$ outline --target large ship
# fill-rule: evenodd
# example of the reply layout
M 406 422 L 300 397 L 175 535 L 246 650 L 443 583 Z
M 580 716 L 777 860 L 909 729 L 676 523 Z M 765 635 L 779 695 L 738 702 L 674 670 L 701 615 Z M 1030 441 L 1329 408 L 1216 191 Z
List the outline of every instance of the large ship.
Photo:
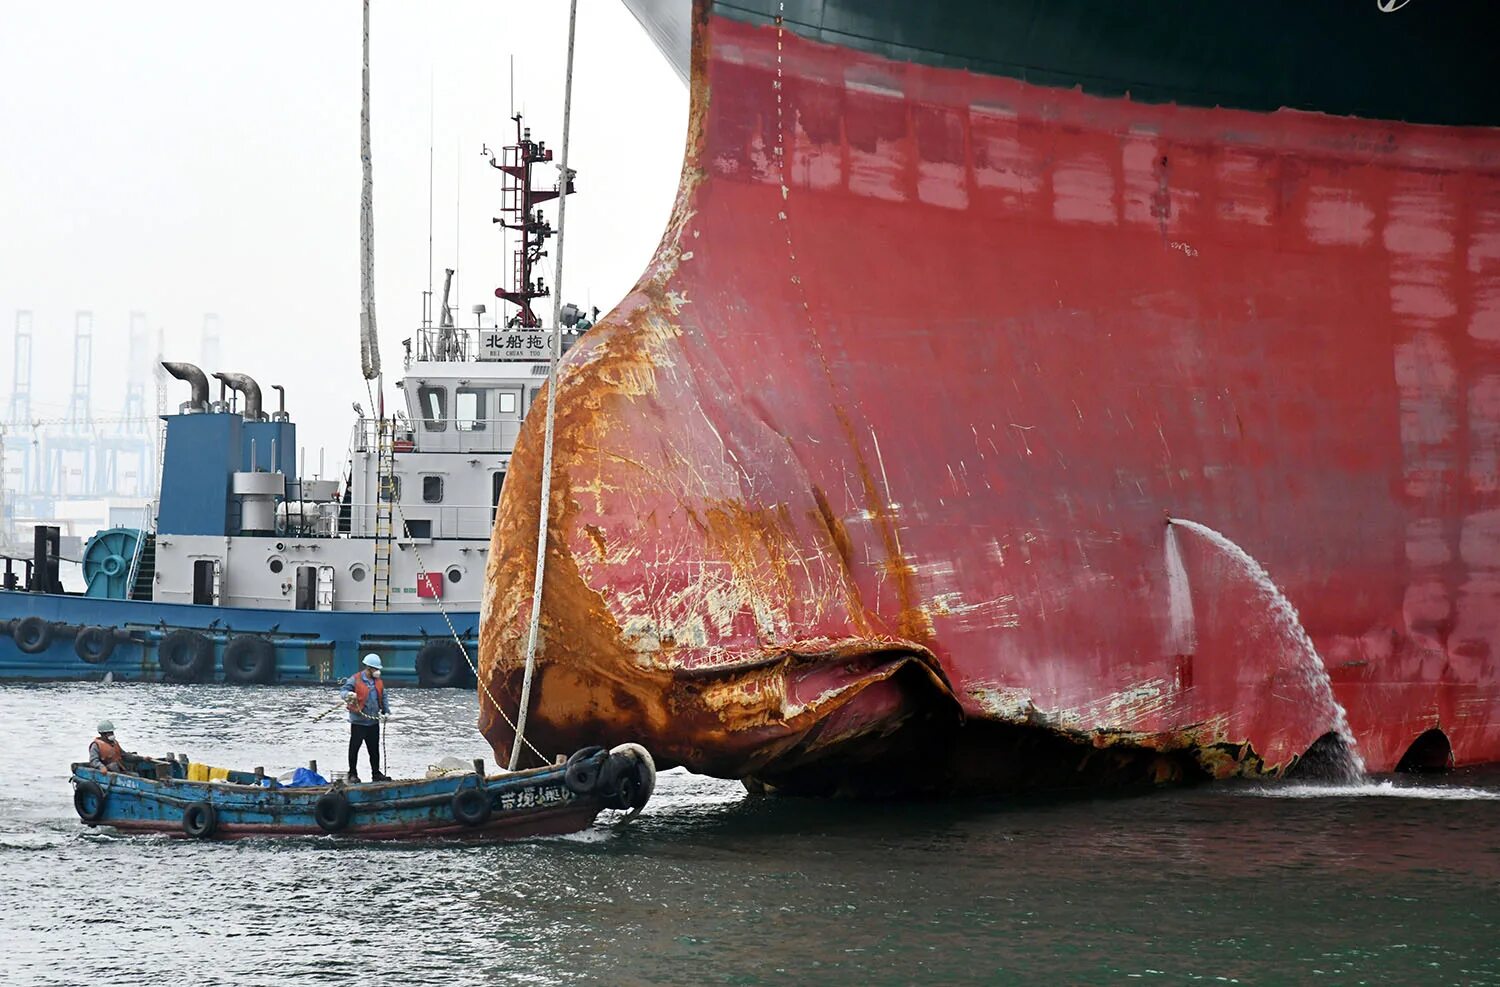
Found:
M 1500 91 L 1500 66 L 1485 47 L 1500 27 L 1500 8 L 1485 2 L 973 0 L 626 0 L 691 85 L 691 119 L 678 200 L 657 253 L 633 292 L 568 357 L 559 383 L 537 683 L 529 738 L 562 750 L 603 729 L 641 737 L 661 762 L 801 792 L 987 791 L 1285 773 L 1321 750 L 1356 754 L 1372 772 L 1500 759 Z M 490 553 L 481 674 L 503 704 L 517 701 L 533 580 L 544 434 L 534 422 L 521 430 Z M 483 727 L 498 751 L 510 748 L 510 731 L 483 697 Z
M 151 525 L 100 530 L 83 548 L 84 591 L 66 593 L 59 579 L 59 531 L 39 525 L 30 555 L 0 557 L 0 678 L 318 683 L 348 677 L 366 653 L 381 655 L 388 680 L 428 686 L 471 686 L 489 536 L 515 439 L 549 368 L 551 333 L 561 333 L 565 350 L 591 323 L 574 305 L 563 308 L 566 325 L 547 329 L 531 306 L 551 291 L 533 271 L 553 230 L 540 209 L 574 187 L 537 187 L 532 171 L 553 158 L 517 115 L 515 140 L 489 162 L 501 173 L 503 224 L 516 235 L 512 283 L 498 291 L 497 317 L 484 326 L 485 305 L 474 306 L 475 327 L 459 327 L 448 302 L 449 272 L 438 317 L 428 317 L 405 343 L 401 408 L 388 411 L 376 390 L 369 410 L 357 405 L 347 464 L 331 478 L 298 462 L 297 432 L 281 391 L 275 410 L 268 407 L 258 382 L 246 373 L 215 373 L 217 396 L 206 372 L 188 362 L 162 365 L 190 388 L 188 398 L 165 422 L 160 501 L 149 512 Z

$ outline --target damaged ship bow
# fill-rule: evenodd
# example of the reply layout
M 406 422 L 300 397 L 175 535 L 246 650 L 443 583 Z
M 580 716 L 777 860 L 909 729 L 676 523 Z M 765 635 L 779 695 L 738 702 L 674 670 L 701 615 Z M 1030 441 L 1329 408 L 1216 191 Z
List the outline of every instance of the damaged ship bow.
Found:
M 602 735 L 639 738 L 662 763 L 807 793 L 996 791 L 1284 772 L 1330 734 L 1349 733 L 1371 770 L 1496 760 L 1500 741 L 1500 111 L 1497 63 L 1475 47 L 1500 25 L 1485 3 L 943 2 L 628 0 L 692 87 L 688 148 L 671 224 L 638 287 L 570 352 L 560 376 L 538 678 L 528 738 L 544 750 L 569 750 Z M 543 428 L 540 414 L 525 424 L 499 509 L 485 600 L 482 673 L 493 696 L 515 708 L 532 593 Z M 500 753 L 514 738 L 482 693 L 481 727 Z

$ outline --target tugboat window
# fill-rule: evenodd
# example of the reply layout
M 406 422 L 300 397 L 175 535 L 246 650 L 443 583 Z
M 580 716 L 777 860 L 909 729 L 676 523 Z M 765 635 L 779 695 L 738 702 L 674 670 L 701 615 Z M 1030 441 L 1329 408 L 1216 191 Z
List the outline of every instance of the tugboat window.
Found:
M 434 504 L 442 502 L 444 485 L 442 476 L 428 475 L 423 477 L 423 499 L 424 503 Z
M 486 426 L 486 408 L 485 391 L 477 388 L 460 387 L 456 393 L 456 426 L 459 431 L 483 431 Z
M 502 390 L 497 393 L 498 401 L 497 413 L 500 415 L 513 416 L 519 412 L 519 392 L 508 390 Z
M 399 501 L 401 497 L 401 476 L 392 474 L 389 478 L 389 488 L 381 483 L 378 495 L 381 501 Z
M 405 522 L 406 537 L 421 540 L 430 540 L 432 531 L 432 522 L 428 519 L 410 519 Z
M 498 471 L 492 475 L 492 525 L 498 513 L 498 505 L 505 477 L 505 471 Z
M 447 388 L 428 386 L 423 386 L 418 389 L 418 405 L 424 421 L 424 427 L 429 431 L 445 431 L 447 422 L 446 406 Z

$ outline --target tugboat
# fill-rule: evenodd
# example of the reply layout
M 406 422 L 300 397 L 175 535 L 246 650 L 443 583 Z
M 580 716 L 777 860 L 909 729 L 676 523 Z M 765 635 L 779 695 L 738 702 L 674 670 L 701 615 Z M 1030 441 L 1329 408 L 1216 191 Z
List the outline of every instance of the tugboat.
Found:
M 502 175 L 502 227 L 517 234 L 511 285 L 494 293 L 517 311 L 483 327 L 484 305 L 474 305 L 475 328 L 458 328 L 449 301 L 450 269 L 436 326 L 429 315 L 404 348 L 403 409 L 387 416 L 379 392 L 369 413 L 357 404 L 348 465 L 340 478 L 311 475 L 297 458 L 297 432 L 279 385 L 275 410 L 268 410 L 260 384 L 246 373 L 208 372 L 189 363 L 166 362 L 163 368 L 190 387 L 189 398 L 166 421 L 160 501 L 150 530 L 118 527 L 97 532 L 83 548 L 84 592 L 64 593 L 59 577 L 58 529 L 37 527 L 32 558 L 5 557 L 0 602 L 0 678 L 154 680 L 175 682 L 326 683 L 354 674 L 360 654 L 380 655 L 389 681 L 435 687 L 470 687 L 482 589 L 495 511 L 520 426 L 547 375 L 551 332 L 562 332 L 565 350 L 592 322 L 577 306 L 563 306 L 562 326 L 546 329 L 531 304 L 552 292 L 533 271 L 554 231 L 538 207 L 573 190 L 572 173 L 551 189 L 533 186 L 532 166 L 552 161 L 552 151 L 532 137 L 517 114 L 515 142 L 489 161 Z M 374 343 L 373 315 L 365 326 L 365 347 Z M 365 226 L 366 272 L 371 248 Z

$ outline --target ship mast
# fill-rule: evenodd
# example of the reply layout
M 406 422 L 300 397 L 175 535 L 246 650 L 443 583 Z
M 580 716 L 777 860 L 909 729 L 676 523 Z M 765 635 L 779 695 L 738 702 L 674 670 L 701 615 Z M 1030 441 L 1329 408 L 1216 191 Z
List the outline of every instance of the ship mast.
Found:
M 509 324 L 526 329 L 541 328 L 542 322 L 532 308 L 532 300 L 550 296 L 551 292 L 539 275 L 533 279 L 533 269 L 547 253 L 542 247 L 556 232 L 536 207 L 564 195 L 575 192 L 571 170 L 553 189 L 535 189 L 531 174 L 531 165 L 553 161 L 553 152 L 544 143 L 532 141 L 529 128 L 523 126 L 522 115 L 517 113 L 512 116 L 517 132 L 516 143 L 504 147 L 499 162 L 490 154 L 490 164 L 502 172 L 502 216 L 492 221 L 521 234 L 513 257 L 511 285 L 495 289 L 495 296 L 517 307 L 519 311 Z

